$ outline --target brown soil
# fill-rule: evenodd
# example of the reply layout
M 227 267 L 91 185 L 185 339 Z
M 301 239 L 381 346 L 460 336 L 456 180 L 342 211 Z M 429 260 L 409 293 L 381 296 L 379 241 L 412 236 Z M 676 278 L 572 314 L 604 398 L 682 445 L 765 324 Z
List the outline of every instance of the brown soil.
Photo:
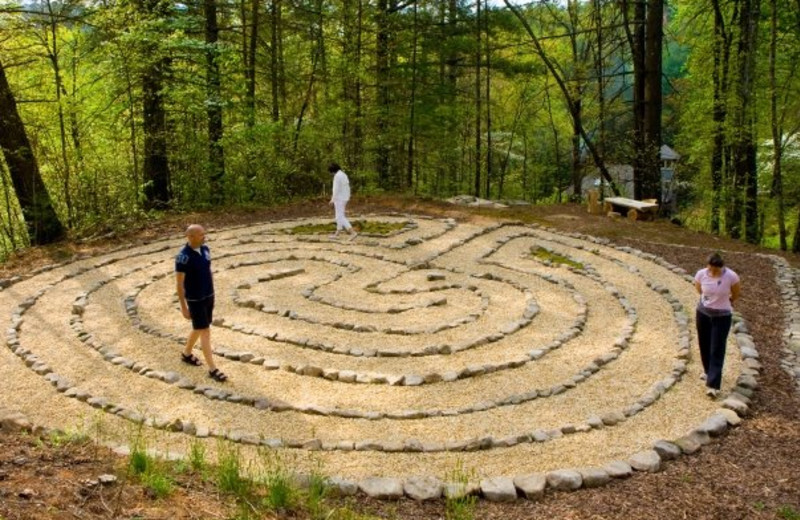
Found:
M 473 517 L 486 519 L 559 518 L 711 519 L 800 518 L 800 471 L 796 462 L 800 437 L 800 399 L 789 376 L 781 370 L 783 321 L 780 297 L 770 261 L 758 253 L 770 252 L 752 246 L 684 229 L 666 222 L 632 222 L 588 215 L 581 206 L 567 205 L 501 210 L 466 210 L 439 203 L 389 197 L 354 200 L 350 209 L 351 214 L 396 211 L 448 216 L 463 220 L 508 218 L 541 223 L 563 230 L 608 237 L 619 245 L 627 245 L 658 255 L 692 273 L 701 266 L 707 253 L 713 249 L 724 250 L 727 262 L 742 276 L 743 294 L 739 307 L 753 334 L 763 362 L 759 391 L 754 395 L 752 414 L 743 424 L 693 455 L 669 462 L 659 474 L 642 474 L 601 488 L 568 493 L 548 493 L 542 501 L 500 505 L 480 501 Z M 125 461 L 103 448 L 84 443 L 52 443 L 29 434 L 0 432 L 0 520 L 148 518 L 232 518 L 236 513 L 235 505 L 199 476 L 187 473 L 177 479 L 175 490 L 166 499 L 151 498 L 143 486 L 125 477 Z M 261 210 L 170 215 L 130 235 L 30 249 L 8 260 L 0 271 L 2 277 L 24 272 L 36 266 L 67 260 L 78 254 L 100 252 L 123 243 L 140 242 L 181 232 L 187 223 L 195 221 L 212 228 L 254 222 L 333 213 L 324 201 L 320 200 Z M 415 519 L 444 518 L 444 502 L 417 504 L 410 500 L 386 503 L 360 498 L 346 502 L 351 510 L 384 518 Z M 86 488 L 84 481 L 106 473 L 115 473 L 121 480 L 113 486 Z M 796 266 L 799 258 L 786 256 Z

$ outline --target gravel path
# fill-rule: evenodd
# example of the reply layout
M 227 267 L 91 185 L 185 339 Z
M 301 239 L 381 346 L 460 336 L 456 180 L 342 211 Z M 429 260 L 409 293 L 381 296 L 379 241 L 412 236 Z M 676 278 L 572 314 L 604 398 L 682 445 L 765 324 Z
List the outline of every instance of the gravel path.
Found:
M 0 407 L 17 409 L 45 427 L 101 430 L 104 440 L 125 443 L 141 420 L 156 447 L 175 452 L 184 450 L 187 442 L 200 438 L 212 451 L 218 437 L 241 442 L 246 453 L 256 457 L 255 443 L 280 448 L 303 464 L 322 463 L 326 473 L 356 479 L 372 476 L 444 475 L 461 462 L 480 476 L 512 476 L 565 468 L 599 467 L 651 447 L 654 441 L 684 436 L 722 405 L 704 396 L 692 332 L 695 293 L 686 273 L 655 258 L 584 237 L 529 225 L 457 223 L 453 220 L 389 215 L 368 215 L 367 219 L 408 223 L 404 231 L 388 237 L 361 236 L 353 242 L 333 242 L 320 237 L 287 235 L 285 229 L 311 219 L 215 230 L 210 236 L 218 295 L 213 336 L 220 366 L 231 378 L 224 386 L 207 379 L 204 370 L 181 364 L 177 355 L 189 325 L 181 318 L 174 296 L 173 255 L 183 243 L 180 236 L 48 268 L 13 283 L 0 292 L 0 316 L 6 316 L 10 348 L 0 349 L 0 376 L 13 389 L 0 395 Z M 733 334 L 726 362 L 723 393 L 730 392 L 744 366 Z M 578 267 L 530 254 L 538 246 Z

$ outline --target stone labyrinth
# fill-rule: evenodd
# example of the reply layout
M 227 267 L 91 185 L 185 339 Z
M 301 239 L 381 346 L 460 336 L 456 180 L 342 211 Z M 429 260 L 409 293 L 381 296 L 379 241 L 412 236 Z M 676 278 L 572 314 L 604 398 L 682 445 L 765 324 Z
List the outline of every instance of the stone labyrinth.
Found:
M 5 281 L 0 297 L 0 309 L 7 324 L 7 349 L 2 349 L 0 374 L 5 386 L 0 405 L 22 411 L 35 423 L 60 429 L 102 421 L 104 434 L 125 443 L 130 427 L 140 422 L 164 450 L 184 453 L 188 442 L 236 441 L 246 454 L 267 446 L 323 465 L 325 473 L 354 481 L 372 476 L 402 479 L 421 474 L 442 478 L 460 463 L 481 478 L 545 473 L 564 468 L 602 468 L 614 477 L 614 461 L 628 461 L 660 439 L 680 440 L 717 412 L 722 404 L 705 397 L 693 331 L 694 289 L 688 274 L 656 257 L 596 239 L 518 223 L 479 225 L 426 217 L 391 214 L 365 216 L 366 220 L 401 224 L 400 229 L 381 237 L 360 235 L 354 242 L 332 241 L 322 235 L 296 235 L 289 232 L 296 225 L 329 222 L 316 218 L 209 231 L 217 296 L 212 336 L 218 365 L 231 379 L 223 385 L 209 379 L 205 370 L 180 363 L 179 352 L 190 324 L 181 317 L 175 295 L 174 256 L 184 240 L 180 236 L 44 268 L 29 276 Z M 731 334 L 723 393 L 730 392 L 748 361 Z M 537 247 L 557 260 L 531 254 Z

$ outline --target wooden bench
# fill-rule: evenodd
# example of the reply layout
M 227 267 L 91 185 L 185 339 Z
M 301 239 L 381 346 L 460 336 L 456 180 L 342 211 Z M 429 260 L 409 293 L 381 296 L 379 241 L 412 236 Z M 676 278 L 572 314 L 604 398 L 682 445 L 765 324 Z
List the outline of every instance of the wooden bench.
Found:
M 649 220 L 654 218 L 658 211 L 659 206 L 653 199 L 649 199 L 640 201 L 623 197 L 609 197 L 604 200 L 604 210 L 606 214 L 613 212 L 626 215 L 631 220 Z

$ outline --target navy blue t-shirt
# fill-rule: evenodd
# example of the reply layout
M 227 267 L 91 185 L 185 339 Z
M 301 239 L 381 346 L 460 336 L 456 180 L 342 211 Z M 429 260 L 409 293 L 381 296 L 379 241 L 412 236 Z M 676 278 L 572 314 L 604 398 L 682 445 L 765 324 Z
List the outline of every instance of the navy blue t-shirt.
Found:
M 186 244 L 181 250 L 176 258 L 175 271 L 185 273 L 184 284 L 185 297 L 187 301 L 196 301 L 204 299 L 214 295 L 213 280 L 211 270 L 211 258 L 209 248 L 205 245 L 201 245 L 199 253 Z

